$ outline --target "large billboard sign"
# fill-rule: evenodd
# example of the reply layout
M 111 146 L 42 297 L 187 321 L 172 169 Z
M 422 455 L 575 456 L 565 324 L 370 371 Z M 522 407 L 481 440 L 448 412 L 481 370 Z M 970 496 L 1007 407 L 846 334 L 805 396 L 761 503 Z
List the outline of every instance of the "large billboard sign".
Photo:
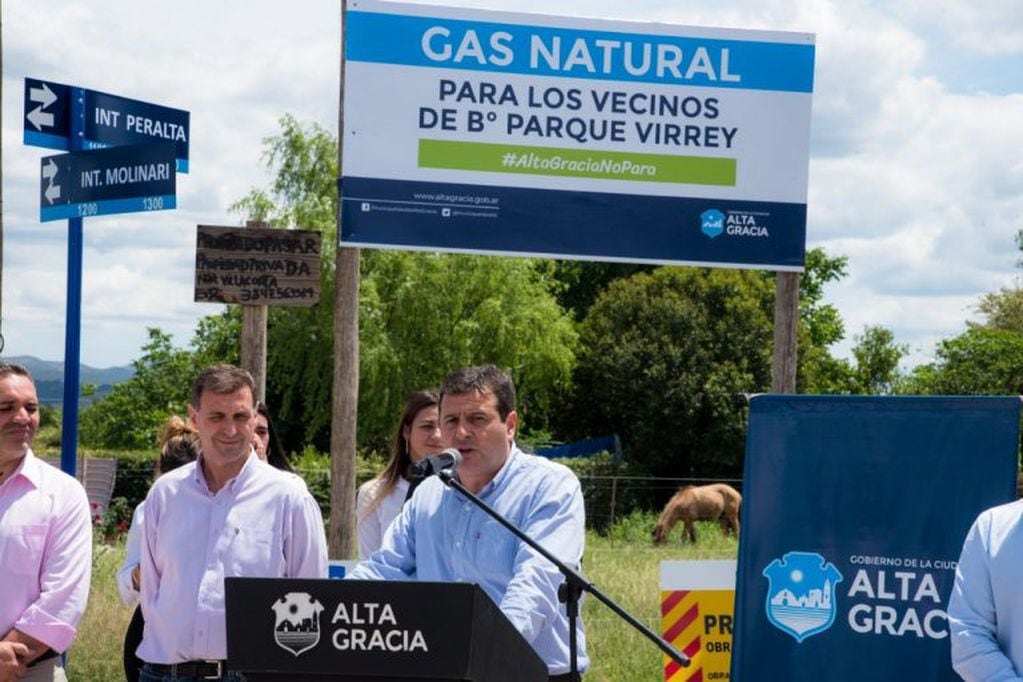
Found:
M 341 244 L 348 246 L 441 250 L 659 263 L 679 263 L 795 270 L 803 268 L 814 42 L 811 34 L 705 28 L 554 17 L 360 0 L 350 0 L 346 14 Z

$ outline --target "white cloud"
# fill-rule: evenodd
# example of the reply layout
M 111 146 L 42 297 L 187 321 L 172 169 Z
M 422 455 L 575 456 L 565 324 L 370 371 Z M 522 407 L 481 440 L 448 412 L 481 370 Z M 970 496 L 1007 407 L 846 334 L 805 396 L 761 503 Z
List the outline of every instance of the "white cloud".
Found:
M 1023 54 L 1023 5 L 1017 0 L 986 0 L 979 2 L 972 0 L 903 0 L 895 7 L 909 19 L 941 30 L 952 48 L 960 48 L 993 55 Z

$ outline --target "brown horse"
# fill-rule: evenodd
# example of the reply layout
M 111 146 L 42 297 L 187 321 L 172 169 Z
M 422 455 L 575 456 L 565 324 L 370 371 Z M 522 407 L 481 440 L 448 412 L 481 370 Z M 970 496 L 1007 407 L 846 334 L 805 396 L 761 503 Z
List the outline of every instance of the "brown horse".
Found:
M 652 532 L 653 544 L 664 544 L 673 528 L 680 520 L 684 522 L 683 541 L 688 537 L 695 544 L 696 538 L 693 522 L 699 520 L 718 521 L 726 536 L 731 529 L 738 536 L 740 526 L 738 516 L 741 503 L 741 494 L 727 484 L 712 484 L 698 487 L 690 485 L 684 486 L 669 500 Z

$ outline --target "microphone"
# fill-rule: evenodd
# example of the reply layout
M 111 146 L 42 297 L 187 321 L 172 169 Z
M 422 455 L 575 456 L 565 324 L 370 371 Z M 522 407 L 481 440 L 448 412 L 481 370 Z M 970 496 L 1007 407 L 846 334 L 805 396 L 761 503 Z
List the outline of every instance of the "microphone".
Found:
M 452 468 L 458 465 L 462 459 L 461 453 L 457 449 L 449 448 L 438 454 L 428 456 L 419 461 L 412 464 L 410 468 L 410 475 L 414 478 L 424 478 L 439 473 L 440 471 Z

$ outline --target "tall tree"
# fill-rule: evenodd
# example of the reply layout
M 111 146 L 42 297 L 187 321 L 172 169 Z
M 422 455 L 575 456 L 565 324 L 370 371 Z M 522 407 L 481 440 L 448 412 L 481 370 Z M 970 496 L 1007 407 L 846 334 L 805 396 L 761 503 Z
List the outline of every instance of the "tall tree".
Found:
M 575 363 L 576 333 L 570 316 L 561 309 L 551 293 L 552 282 L 529 259 L 392 252 L 378 252 L 364 264 L 360 306 L 360 443 L 382 446 L 407 391 L 437 385 L 448 372 L 460 366 L 491 362 L 509 369 L 520 391 L 519 408 L 524 430 L 547 430 L 551 414 L 570 385 L 571 371 Z
M 903 357 L 908 353 L 908 346 L 894 343 L 894 334 L 889 330 L 880 326 L 868 326 L 861 335 L 854 337 L 856 343 L 852 350 L 856 363 L 852 378 L 852 392 L 860 394 L 890 394 L 895 390 L 900 378 L 898 366 Z
M 982 317 L 981 325 L 989 328 L 1007 330 L 1023 334 L 1023 287 L 1018 277 L 1013 286 L 1003 287 L 996 292 L 989 292 L 983 296 L 977 306 L 978 311 Z M 1015 242 L 1017 249 L 1021 254 L 1016 263 L 1017 267 L 1023 268 L 1023 230 L 1018 230 L 1015 236 Z
M 989 328 L 1005 330 L 1023 334 L 1023 290 L 1017 282 L 1014 286 L 1001 288 L 996 292 L 989 292 L 983 296 L 977 306 L 978 311 L 982 317 L 982 325 Z
M 599 435 L 617 431 L 634 461 L 642 462 L 652 474 L 721 476 L 739 474 L 745 429 L 744 393 L 763 392 L 770 386 L 773 287 L 769 279 L 749 271 L 667 267 L 612 282 L 591 308 L 580 331 L 581 351 L 575 378 L 576 386 L 567 430 L 574 436 Z
M 902 392 L 911 393 L 953 395 L 988 394 L 1017 395 L 1023 393 L 1023 335 L 1008 330 L 974 326 L 959 336 L 942 341 L 937 345 L 935 362 L 917 367 L 906 380 Z
M 569 260 L 538 261 L 538 267 L 549 268 L 554 279 L 558 284 L 555 292 L 558 302 L 563 308 L 571 312 L 576 320 L 582 320 L 597 297 L 612 281 L 638 273 L 652 271 L 656 266 L 639 264 L 608 262 Z
M 825 348 L 844 338 L 844 325 L 839 312 L 835 306 L 824 302 L 824 291 L 827 284 L 838 281 L 847 275 L 848 258 L 844 256 L 831 256 L 823 248 L 817 247 L 806 252 L 805 267 L 800 279 L 799 308 L 800 321 L 806 332 L 808 341 L 813 347 Z

